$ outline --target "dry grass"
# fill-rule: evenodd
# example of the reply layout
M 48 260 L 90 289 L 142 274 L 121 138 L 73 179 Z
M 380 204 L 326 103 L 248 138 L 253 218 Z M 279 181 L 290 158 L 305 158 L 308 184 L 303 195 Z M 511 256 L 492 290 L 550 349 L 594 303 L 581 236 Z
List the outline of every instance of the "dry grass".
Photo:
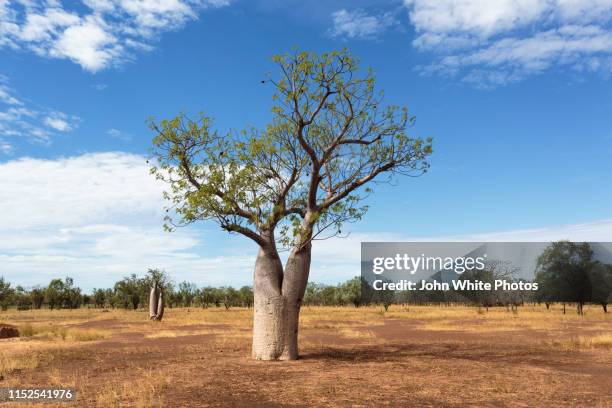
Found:
M 558 305 L 548 311 L 542 306 L 523 306 L 515 314 L 504 308 L 491 308 L 487 310 L 464 306 L 413 306 L 405 307 L 393 305 L 386 313 L 378 306 L 354 308 L 350 307 L 303 307 L 300 321 L 300 329 L 350 329 L 361 326 L 381 326 L 389 319 L 405 319 L 417 321 L 430 330 L 492 331 L 509 330 L 547 330 L 562 329 L 576 325 L 587 325 L 593 329 L 609 327 L 611 317 L 601 312 L 598 306 L 585 307 L 586 316 L 578 316 L 569 306 L 567 314 L 562 314 Z M 148 321 L 146 310 L 116 310 L 104 311 L 97 309 L 17 311 L 13 310 L 1 313 L 0 320 L 18 326 L 23 337 L 84 341 L 108 338 L 111 332 L 107 330 L 84 329 L 78 326 L 108 320 L 116 321 L 120 332 L 145 331 L 148 337 L 173 337 L 178 335 L 203 334 L 216 334 L 215 325 L 223 325 L 219 329 L 223 331 L 250 328 L 252 323 L 252 310 L 240 308 L 226 310 L 222 308 L 183 308 L 179 309 L 168 309 L 162 323 Z M 205 327 L 189 328 L 196 325 Z
M 51 341 L 47 338 L 28 339 L 20 338 L 14 338 L 16 339 L 0 340 L 0 375 L 7 377 L 13 372 L 18 371 L 28 371 L 37 369 L 41 364 L 55 360 L 65 352 L 70 351 L 74 354 L 79 352 L 81 346 L 87 343 L 79 343 L 71 341 Z
M 300 330 L 339 330 L 344 337 L 355 338 L 370 338 L 374 335 L 366 332 L 365 327 L 380 326 L 390 319 L 401 319 L 414 320 L 423 329 L 437 331 L 450 330 L 454 331 L 475 332 L 539 330 L 543 331 L 562 330 L 574 327 L 587 326 L 592 330 L 609 330 L 610 317 L 594 306 L 586 307 L 586 316 L 577 316 L 570 307 L 567 314 L 560 313 L 560 305 L 547 310 L 542 306 L 523 306 L 516 314 L 504 308 L 491 308 L 483 313 L 483 309 L 463 306 L 413 306 L 405 307 L 394 305 L 386 312 L 379 306 L 357 308 L 349 307 L 304 307 L 300 319 Z M 167 338 L 208 334 L 240 337 L 247 335 L 252 324 L 252 310 L 239 308 L 227 310 L 223 308 L 184 308 L 180 309 L 168 309 L 162 323 L 148 321 L 146 310 L 116 310 L 104 311 L 97 309 L 16 311 L 3 312 L 0 317 L 4 322 L 18 326 L 22 337 L 39 340 L 74 342 L 83 342 L 107 339 L 114 333 L 126 333 L 135 332 L 144 333 L 146 338 Z M 118 325 L 114 329 L 79 326 L 103 321 L 114 321 Z
M 0 313 L 0 320 L 10 324 L 20 325 L 28 323 L 43 322 L 51 324 L 56 323 L 64 325 L 72 325 L 98 319 L 103 319 L 106 314 L 100 310 L 84 308 L 80 309 L 69 309 L 51 310 L 47 309 L 20 311 L 13 309 Z
M 97 406 L 105 408 L 110 407 L 128 406 L 140 408 L 159 407 L 167 406 L 163 397 L 164 390 L 168 388 L 172 382 L 172 377 L 162 370 L 148 369 L 149 370 L 134 369 L 133 380 L 112 380 L 103 385 L 99 391 L 95 394 L 95 402 Z
M 564 329 L 579 325 L 584 325 L 594 330 L 604 330 L 608 328 L 611 318 L 602 312 L 600 307 L 592 306 L 585 308 L 585 316 L 578 316 L 569 306 L 566 314 L 562 314 L 559 306 L 548 310 L 543 306 L 528 306 L 520 307 L 518 311 L 514 312 L 502 307 L 489 308 L 489 309 L 461 306 L 411 306 L 407 308 L 396 307 L 385 314 L 386 318 L 414 319 L 424 323 L 424 328 L 431 330 L 447 330 L 471 332 L 537 330 L 546 331 Z
M 52 324 L 34 324 L 28 323 L 17 327 L 22 338 L 48 339 L 51 340 L 58 339 L 66 341 L 93 341 L 107 338 L 111 334 L 106 330 L 70 328 L 63 326 Z
M 607 350 L 612 349 L 612 334 L 600 334 L 602 335 L 588 336 L 578 336 L 567 339 L 554 340 L 547 342 L 548 345 L 559 350 L 571 352 L 583 350 L 598 349 L 605 349 Z
M 569 308 L 564 316 L 558 306 L 548 311 L 543 307 L 524 306 L 514 313 L 503 308 L 482 309 L 460 306 L 393 306 L 386 312 L 380 307 L 304 307 L 301 316 L 300 347 L 306 358 L 297 362 L 270 365 L 249 360 L 253 309 L 193 308 L 167 309 L 163 322 L 149 322 L 147 311 L 82 309 L 76 310 L 8 311 L 0 314 L 0 320 L 18 327 L 23 337 L 0 341 L 0 375 L 6 377 L 1 386 L 28 384 L 75 385 L 85 406 L 147 407 L 180 405 L 174 399 L 188 392 L 204 401 L 211 395 L 221 405 L 248 406 L 248 402 L 271 401 L 289 405 L 338 406 L 383 406 L 370 391 L 374 387 L 387 397 L 398 397 L 387 406 L 397 406 L 408 397 L 416 405 L 443 405 L 508 406 L 517 398 L 524 406 L 553 405 L 560 392 L 573 398 L 571 384 L 580 383 L 584 390 L 593 382 L 581 371 L 591 363 L 598 369 L 612 359 L 612 314 L 606 315 L 597 307 L 586 308 L 586 316 L 578 316 Z M 601 392 L 594 388 L 581 394 L 593 406 L 606 406 Z M 555 369 L 556 361 L 569 368 L 574 362 L 581 362 L 575 372 Z M 473 394 L 463 394 L 466 386 L 473 390 Z M 525 374 L 530 378 L 529 387 L 525 387 Z M 444 335 L 443 330 L 457 331 Z
M 39 364 L 38 353 L 34 350 L 23 350 L 20 352 L 12 352 L 3 347 L 0 351 L 0 376 L 4 376 L 16 370 L 34 370 Z
M 372 325 L 382 325 L 384 322 L 380 313 L 380 308 L 376 307 L 363 307 L 359 308 L 347 307 L 303 307 L 300 319 L 300 326 L 305 329 L 311 328 L 316 329 L 335 329 L 365 324 Z
M 69 331 L 68 337 L 75 341 L 94 341 L 108 338 L 110 335 L 109 331 L 94 329 L 83 329 L 85 330 L 78 329 L 74 329 Z
M 376 337 L 372 331 L 368 330 L 359 330 L 348 328 L 342 328 L 337 332 L 344 337 L 352 339 L 375 339 Z

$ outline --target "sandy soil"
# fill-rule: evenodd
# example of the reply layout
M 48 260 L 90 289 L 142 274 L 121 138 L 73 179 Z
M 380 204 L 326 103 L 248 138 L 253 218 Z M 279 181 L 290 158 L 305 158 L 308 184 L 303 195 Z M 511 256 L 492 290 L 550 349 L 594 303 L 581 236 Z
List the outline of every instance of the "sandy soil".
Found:
M 301 332 L 301 360 L 292 362 L 259 362 L 250 359 L 250 311 L 218 311 L 214 319 L 194 318 L 187 323 L 169 318 L 160 324 L 115 317 L 95 312 L 89 320 L 66 323 L 66 327 L 110 332 L 107 338 L 55 348 L 39 353 L 36 368 L 17 369 L 5 374 L 0 387 L 19 385 L 24 386 L 74 385 L 78 391 L 78 406 L 255 407 L 308 407 L 312 406 L 367 407 L 433 406 L 524 407 L 544 406 L 612 407 L 612 350 L 608 348 L 567 349 L 554 346 L 555 339 L 612 332 L 612 320 L 599 320 L 596 325 L 574 319 L 554 329 L 523 329 L 501 330 L 497 327 L 488 327 L 486 320 L 474 319 L 470 330 L 429 328 L 430 318 L 381 316 L 360 321 L 356 318 L 327 319 L 320 325 L 317 316 L 310 317 Z M 21 339 L 23 343 L 36 343 L 36 339 Z M 168 315 L 183 312 L 169 310 Z M 238 320 L 232 313 L 242 313 Z

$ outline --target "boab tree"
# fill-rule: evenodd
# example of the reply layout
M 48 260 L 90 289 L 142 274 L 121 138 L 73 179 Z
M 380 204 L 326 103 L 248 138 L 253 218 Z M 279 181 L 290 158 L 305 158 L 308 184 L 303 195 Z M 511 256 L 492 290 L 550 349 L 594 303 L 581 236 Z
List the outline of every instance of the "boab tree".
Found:
M 259 246 L 254 275 L 254 319 L 252 356 L 264 360 L 292 360 L 298 357 L 298 325 L 300 308 L 308 280 L 313 240 L 341 234 L 342 223 L 359 220 L 368 208 L 361 202 L 371 191 L 366 185 L 373 182 L 391 182 L 396 175 L 421 175 L 429 168 L 426 160 L 432 151 L 430 139 L 415 138 L 407 134 L 407 127 L 415 121 L 405 108 L 394 106 L 382 107 L 382 93 L 375 91 L 372 72 L 362 74 L 355 59 L 344 50 L 319 55 L 307 52 L 296 52 L 272 57 L 278 68 L 277 76 L 270 75 L 262 83 L 274 87 L 271 123 L 263 130 L 252 129 L 222 135 L 212 129 L 210 117 L 202 116 L 196 121 L 180 115 L 172 119 L 150 124 L 156 135 L 153 141 L 156 163 L 151 172 L 170 185 L 165 195 L 177 217 L 167 218 L 168 229 L 200 220 L 214 220 L 224 230 L 246 236 Z M 284 269 L 278 251 L 285 248 L 290 251 Z
M 163 317 L 165 304 L 164 294 L 166 286 L 168 286 L 169 280 L 167 276 L 164 272 L 157 269 L 149 269 L 146 278 L 144 279 L 145 287 L 150 287 L 149 298 L 149 316 L 150 320 L 161 321 Z

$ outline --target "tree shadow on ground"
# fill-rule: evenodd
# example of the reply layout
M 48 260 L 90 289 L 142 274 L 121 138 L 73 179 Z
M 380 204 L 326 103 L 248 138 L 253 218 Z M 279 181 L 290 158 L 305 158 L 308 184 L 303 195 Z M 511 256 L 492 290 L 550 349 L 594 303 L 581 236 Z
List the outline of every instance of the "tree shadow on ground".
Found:
M 520 360 L 524 362 L 528 359 L 540 362 L 551 354 L 539 348 L 512 347 L 503 344 L 493 345 L 450 343 L 426 344 L 422 343 L 403 343 L 405 344 L 368 345 L 353 346 L 349 348 L 328 346 L 315 351 L 305 352 L 299 357 L 304 360 L 328 360 L 346 362 L 394 362 L 409 358 L 456 359 L 477 361 L 506 362 Z

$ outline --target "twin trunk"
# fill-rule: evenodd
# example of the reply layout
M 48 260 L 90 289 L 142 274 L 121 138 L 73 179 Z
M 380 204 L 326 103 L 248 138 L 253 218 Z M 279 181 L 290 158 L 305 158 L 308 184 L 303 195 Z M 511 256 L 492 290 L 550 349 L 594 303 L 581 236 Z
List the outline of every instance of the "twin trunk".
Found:
M 150 291 L 149 304 L 149 310 L 150 320 L 162 321 L 164 310 L 163 291 L 161 287 L 160 288 L 158 284 L 154 284 Z
M 308 279 L 311 259 L 311 248 L 310 245 L 300 250 L 293 250 L 288 258 L 284 273 L 281 261 L 276 250 L 260 249 L 256 262 L 254 278 L 254 316 L 252 357 L 259 360 L 294 360 L 298 358 L 298 336 L 299 314 Z

